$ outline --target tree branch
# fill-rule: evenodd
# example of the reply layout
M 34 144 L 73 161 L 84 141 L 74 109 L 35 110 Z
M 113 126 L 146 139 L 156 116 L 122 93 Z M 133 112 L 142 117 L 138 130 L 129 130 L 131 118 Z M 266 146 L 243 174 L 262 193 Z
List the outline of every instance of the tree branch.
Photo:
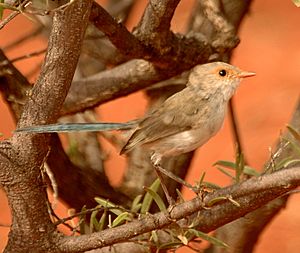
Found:
M 56 228 L 51 222 L 48 214 L 46 193 L 43 184 L 40 173 L 40 167 L 43 163 L 48 149 L 48 139 L 45 135 L 14 134 L 11 140 L 0 144 L 0 180 L 7 194 L 12 212 L 13 220 L 8 243 L 5 252 L 24 252 L 24 248 L 28 251 L 42 251 L 47 252 L 56 251 L 55 246 L 50 242 L 54 241 L 52 236 Z M 53 19 L 53 26 L 50 37 L 48 49 L 41 73 L 23 109 L 18 125 L 21 127 L 38 124 L 55 122 L 59 115 L 60 110 L 69 87 L 76 67 L 85 30 L 88 20 L 91 5 L 91 1 L 78 0 L 73 2 L 64 9 L 55 12 Z
M 134 32 L 137 37 L 141 40 L 147 45 L 151 45 L 158 50 L 161 50 L 167 46 L 171 45 L 168 41 L 171 35 L 170 26 L 174 13 L 178 4 L 179 4 L 180 0 L 150 0 L 140 21 Z
M 107 7 L 108 11 L 112 16 L 117 18 L 117 19 L 122 21 L 125 24 L 131 11 L 136 1 L 137 0 L 126 0 L 122 1 L 116 0 L 109 0 L 108 3 Z
M 120 242 L 124 242 L 139 235 L 158 229 L 165 227 L 179 220 L 184 219 L 196 212 L 200 211 L 198 215 L 199 219 L 195 221 L 198 229 L 204 232 L 209 232 L 254 210 L 285 193 L 290 191 L 300 185 L 300 167 L 295 167 L 290 169 L 277 171 L 272 174 L 267 174 L 257 178 L 252 178 L 244 182 L 227 187 L 208 194 L 204 197 L 197 197 L 191 200 L 173 207 L 171 211 L 162 212 L 151 215 L 149 214 L 142 218 L 118 227 L 91 234 L 92 235 L 84 235 L 76 237 L 67 237 L 61 238 L 59 245 L 59 249 L 65 252 L 78 251 L 84 251 L 108 246 Z M 230 197 L 240 205 L 238 206 L 227 200 L 216 201 L 221 197 Z
M 217 33 L 216 37 L 212 40 L 212 46 L 216 49 L 221 53 L 225 52 L 226 50 L 234 48 L 239 43 L 239 39 L 236 35 L 236 32 L 234 27 L 225 17 L 222 11 L 221 2 L 223 1 L 217 0 L 204 0 L 199 2 L 203 9 L 203 11 L 208 20 L 211 22 L 214 28 Z
M 91 23 L 105 34 L 121 53 L 125 56 L 131 58 L 141 58 L 146 55 L 149 55 L 146 49 L 140 41 L 131 34 L 122 23 L 118 23 L 113 17 L 98 4 L 95 2 L 93 2 L 91 14 L 89 19 Z
M 86 79 L 86 81 L 75 81 L 72 85 L 69 93 L 66 98 L 62 113 L 64 115 L 81 111 L 85 109 L 90 108 L 113 99 L 124 96 L 148 86 L 164 78 L 166 78 L 167 74 L 155 68 L 154 65 L 143 60 L 131 60 L 112 69 L 103 71 L 93 76 Z

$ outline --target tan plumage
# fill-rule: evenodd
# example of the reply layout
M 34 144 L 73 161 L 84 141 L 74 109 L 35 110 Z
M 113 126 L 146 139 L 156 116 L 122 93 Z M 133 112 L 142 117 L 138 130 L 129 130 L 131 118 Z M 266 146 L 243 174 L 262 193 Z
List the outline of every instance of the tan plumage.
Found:
M 226 63 L 216 62 L 197 66 L 191 71 L 186 88 L 167 99 L 160 107 L 141 119 L 137 127 L 120 153 L 128 152 L 137 146 L 144 145 L 149 147 L 154 153 L 158 161 L 165 156 L 170 156 L 188 152 L 193 150 L 201 146 L 211 138 L 221 127 L 223 123 L 228 102 L 234 93 L 242 78 L 255 75 L 251 72 L 246 72 Z

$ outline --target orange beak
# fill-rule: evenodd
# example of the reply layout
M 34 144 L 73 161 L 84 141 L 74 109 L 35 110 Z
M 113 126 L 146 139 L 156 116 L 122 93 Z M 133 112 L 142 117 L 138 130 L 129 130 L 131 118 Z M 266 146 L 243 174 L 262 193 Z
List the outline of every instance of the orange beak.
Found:
M 256 75 L 256 73 L 252 72 L 241 71 L 237 76 L 238 78 L 242 78 L 249 77 Z

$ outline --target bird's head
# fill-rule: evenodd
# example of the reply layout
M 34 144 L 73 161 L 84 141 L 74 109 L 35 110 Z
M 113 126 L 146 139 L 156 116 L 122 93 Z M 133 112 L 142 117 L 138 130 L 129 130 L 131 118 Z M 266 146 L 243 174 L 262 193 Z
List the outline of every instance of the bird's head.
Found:
M 254 76 L 256 73 L 252 72 L 243 71 L 236 67 L 226 63 L 222 62 L 215 62 L 196 66 L 190 73 L 187 86 L 194 86 L 194 87 L 198 86 L 198 89 L 208 94 L 212 94 L 216 92 L 221 92 L 223 95 L 225 100 L 229 100 L 232 96 L 234 92 L 243 78 Z

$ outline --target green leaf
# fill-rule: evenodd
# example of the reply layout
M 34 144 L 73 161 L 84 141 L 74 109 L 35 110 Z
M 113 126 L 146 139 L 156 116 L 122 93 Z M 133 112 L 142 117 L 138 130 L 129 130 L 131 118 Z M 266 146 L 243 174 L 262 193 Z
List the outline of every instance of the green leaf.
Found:
M 231 197 L 226 198 L 233 204 L 238 207 L 240 207 L 240 204 Z
M 282 167 L 285 168 L 291 165 L 300 163 L 300 159 L 292 159 L 288 160 L 284 163 Z
M 222 160 L 217 161 L 215 164 L 212 165 L 216 166 L 217 165 L 222 166 L 228 168 L 234 169 L 235 171 L 236 167 L 236 164 L 234 162 Z
M 228 172 L 224 169 L 220 167 L 217 167 L 217 169 L 227 176 L 234 180 L 236 178 L 233 176 Z
M 157 192 L 156 192 L 149 188 L 145 188 L 146 191 L 150 194 L 157 205 L 159 207 L 160 211 L 165 211 L 166 209 L 166 207 L 162 199 Z
M 228 197 L 222 196 L 214 198 L 207 203 L 207 206 L 210 207 L 219 202 L 224 200 L 228 200 Z
M 152 195 L 148 192 L 147 192 L 144 197 L 141 208 L 141 213 L 144 214 L 148 212 L 151 206 L 153 199 Z M 150 189 L 155 192 L 157 192 L 158 189 L 160 185 L 160 183 L 159 179 L 156 179 L 149 188 Z
M 295 153 L 297 153 L 297 156 L 300 156 L 300 145 L 297 143 L 295 141 L 284 138 L 282 138 L 286 141 L 288 141 L 292 148 Z
M 221 201 L 227 200 L 231 202 L 233 204 L 238 207 L 240 207 L 240 204 L 236 201 L 230 196 L 222 196 L 214 198 L 208 202 L 206 206 L 209 207 L 210 207 L 217 203 Z
M 80 234 L 84 234 L 86 233 L 85 228 L 85 221 L 86 215 L 84 214 L 81 214 L 79 218 L 79 226 Z M 87 210 L 86 207 L 87 206 L 83 206 L 81 210 L 82 213 L 83 213 Z
M 210 236 L 210 235 L 194 229 L 189 229 L 189 233 L 190 232 L 196 236 L 202 238 L 202 239 L 207 241 L 211 243 L 216 246 L 227 248 L 229 247 L 226 243 L 212 236 Z
M 141 195 L 137 195 L 133 201 L 132 204 L 131 208 L 131 212 L 136 213 L 139 211 L 142 205 L 140 202 L 142 198 L 143 195 L 139 194 Z
M 296 129 L 289 125 L 287 125 L 287 127 L 288 131 L 292 134 L 295 139 L 300 142 L 300 135 L 298 131 Z M 300 0 L 299 1 L 300 3 Z
M 122 213 L 115 219 L 114 220 L 111 226 L 111 227 L 115 227 L 125 222 L 125 221 L 129 221 L 133 220 L 131 218 L 131 214 L 127 212 L 124 212 Z
M 170 242 L 163 244 L 158 247 L 158 251 L 156 252 L 159 252 L 159 250 L 167 249 L 171 249 L 175 248 L 179 246 L 182 246 L 182 242 L 180 241 L 175 242 L 177 241 L 173 242 Z
M 99 231 L 102 231 L 104 229 L 106 221 L 107 214 L 107 210 L 104 210 L 104 211 L 99 221 Z
M 204 179 L 206 174 L 207 173 L 203 172 L 199 181 L 199 186 L 201 186 L 204 181 Z
M 21 10 L 17 7 L 13 6 L 9 4 L 4 3 L 4 0 L 1 1 L 1 0 L 0 1 L 0 8 L 7 9 L 14 11 L 19 11 Z
M 300 0 L 292 0 L 293 2 L 296 6 L 296 7 L 300 7 Z
M 275 164 L 276 166 L 275 170 L 278 170 L 282 168 L 282 167 L 286 167 L 284 165 L 291 160 L 292 160 L 292 156 L 287 156 L 289 157 L 284 158 Z
M 158 237 L 157 232 L 153 230 L 152 232 L 151 230 L 151 234 L 150 241 L 152 241 L 156 244 L 158 244 Z
M 219 161 L 218 161 L 213 165 L 217 165 L 222 166 L 229 169 L 236 170 L 236 164 L 234 162 L 221 160 Z M 246 165 L 245 167 L 244 165 L 244 174 L 251 176 L 258 176 L 261 174 L 255 170 L 255 169 L 251 167 Z M 223 170 L 222 172 L 224 173 Z
M 210 182 L 204 182 L 201 184 L 205 187 L 212 189 L 220 189 L 223 188 L 218 185 Z
M 243 175 L 245 163 L 244 162 L 244 157 L 243 153 L 237 151 L 236 154 L 236 172 L 235 181 L 238 182 L 240 181 L 242 175 Z
M 105 207 L 103 208 L 108 208 L 110 212 L 111 212 L 118 216 L 118 215 L 122 214 L 122 211 L 118 209 L 118 207 L 114 204 L 105 199 L 99 197 L 95 197 L 95 200 L 99 205 Z
M 247 166 L 244 166 L 244 174 L 251 176 L 255 176 L 256 177 L 260 176 L 260 173 L 253 168 L 249 166 L 245 165 Z
M 181 241 L 183 245 L 188 245 L 189 240 L 188 239 L 185 235 L 178 235 L 177 238 Z
M 92 212 L 90 220 L 90 231 L 91 233 L 95 231 L 99 231 L 100 229 L 100 224 L 99 224 L 97 219 L 96 217 L 99 211 L 100 210 L 96 210 Z
M 3 17 L 4 7 L 0 5 L 0 19 L 1 21 Z M 4 0 L 0 0 L 0 4 L 3 4 L 4 2 Z M 1 135 L 0 134 L 0 136 L 1 136 Z

